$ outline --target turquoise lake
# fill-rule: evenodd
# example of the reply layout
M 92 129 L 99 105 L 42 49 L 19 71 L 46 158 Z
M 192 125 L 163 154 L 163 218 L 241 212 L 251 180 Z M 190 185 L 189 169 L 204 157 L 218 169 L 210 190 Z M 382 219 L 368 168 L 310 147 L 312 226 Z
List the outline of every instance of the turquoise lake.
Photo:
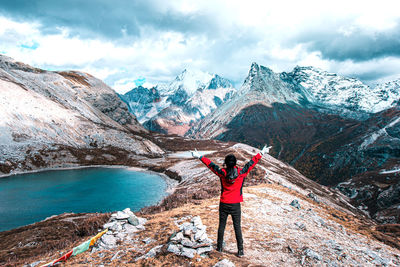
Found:
M 137 211 L 144 207 L 156 204 L 166 196 L 167 185 L 164 179 L 159 175 L 135 171 L 124 168 L 86 168 L 80 169 L 49 171 L 0 178 L 0 232 L 43 220 L 48 217 L 66 212 L 106 212 L 122 210 L 128 207 L 133 211 Z

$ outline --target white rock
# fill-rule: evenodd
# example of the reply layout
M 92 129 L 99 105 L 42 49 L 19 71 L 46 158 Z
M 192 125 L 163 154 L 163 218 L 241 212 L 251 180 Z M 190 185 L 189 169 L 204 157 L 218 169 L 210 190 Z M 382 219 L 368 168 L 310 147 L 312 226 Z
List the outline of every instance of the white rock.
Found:
M 115 224 L 117 223 L 115 222 L 110 222 L 103 225 L 104 230 L 105 229 L 109 228 L 110 230 L 114 225 Z
M 202 247 L 197 249 L 197 254 L 201 255 L 201 254 L 212 251 L 213 249 L 213 247 L 212 246 L 208 246 L 206 247 Z
M 115 214 L 117 215 L 115 216 L 117 220 L 120 220 L 127 219 L 131 216 L 130 215 L 125 213 L 121 211 L 119 211 Z
M 130 215 L 134 215 L 134 213 L 129 209 L 131 208 L 127 208 L 122 211 L 123 212 L 126 214 Z
M 196 244 L 190 240 L 191 239 L 185 237 L 185 238 L 182 239 L 180 243 L 184 246 L 187 247 L 194 247 Z
M 112 235 L 110 234 L 105 234 L 101 237 L 101 241 L 108 247 L 114 247 L 116 244 L 117 239 Z
M 215 264 L 213 267 L 235 267 L 235 266 L 232 262 L 227 259 L 223 259 L 223 260 Z
M 203 226 L 201 218 L 199 216 L 195 216 L 197 217 L 192 218 L 191 222 L 192 222 L 194 226 L 198 228 L 202 226 Z
M 167 246 L 167 251 L 173 253 L 177 255 L 181 255 L 181 250 L 183 246 L 179 244 L 176 244 L 170 243 L 168 247 Z
M 154 247 L 147 253 L 142 257 L 147 258 L 152 258 L 156 256 L 160 251 L 161 253 L 161 250 L 163 246 L 164 245 L 159 245 L 155 247 Z
M 128 217 L 128 222 L 134 226 L 136 226 L 140 224 L 140 222 L 138 218 L 133 214 L 134 215 L 130 215 L 129 219 Z
M 179 226 L 180 230 L 184 230 L 184 229 L 192 226 L 192 224 L 188 222 L 184 222 L 183 224 Z
M 208 240 L 208 237 L 206 233 L 204 231 L 203 236 L 202 234 L 198 240 L 199 241 L 203 243 L 211 243 L 210 240 L 209 238 Z
M 116 238 L 120 240 L 124 240 L 126 236 L 126 234 L 119 232 L 115 235 Z
M 171 241 L 177 242 L 181 242 L 184 237 L 182 232 L 178 232 L 175 236 L 171 238 Z
M 181 255 L 189 258 L 193 258 L 195 256 L 196 252 L 196 250 L 192 248 L 182 247 L 181 254 Z
M 135 233 L 139 231 L 140 230 L 136 229 L 138 228 L 130 224 L 125 224 L 124 226 L 124 230 L 129 234 Z
M 195 233 L 194 238 L 197 242 L 197 240 L 201 240 L 202 238 L 203 237 L 203 239 L 207 238 L 207 236 L 204 237 L 202 236 L 206 234 L 205 230 L 199 230 Z
M 291 206 L 286 205 L 282 205 L 281 208 L 285 210 L 290 212 L 294 210 L 293 209 Z

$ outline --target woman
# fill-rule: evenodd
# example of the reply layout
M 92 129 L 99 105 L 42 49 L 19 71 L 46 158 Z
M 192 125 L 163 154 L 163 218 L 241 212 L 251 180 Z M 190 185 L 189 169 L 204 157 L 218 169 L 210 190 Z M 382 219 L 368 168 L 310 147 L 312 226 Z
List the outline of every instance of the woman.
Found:
M 221 168 L 207 158 L 199 154 L 196 150 L 191 152 L 193 157 L 199 158 L 206 166 L 218 176 L 220 177 L 221 185 L 221 192 L 219 210 L 219 221 L 217 245 L 217 251 L 222 252 L 223 250 L 223 240 L 224 232 L 228 215 L 232 216 L 238 250 L 238 256 L 240 257 L 244 256 L 243 245 L 243 241 L 241 229 L 241 207 L 240 203 L 243 202 L 243 197 L 242 192 L 244 179 L 247 175 L 254 167 L 256 165 L 263 155 L 269 153 L 270 147 L 264 146 L 264 148 L 256 155 L 241 169 L 236 166 L 236 157 L 232 154 L 227 155 L 225 158 L 225 164 L 226 168 Z

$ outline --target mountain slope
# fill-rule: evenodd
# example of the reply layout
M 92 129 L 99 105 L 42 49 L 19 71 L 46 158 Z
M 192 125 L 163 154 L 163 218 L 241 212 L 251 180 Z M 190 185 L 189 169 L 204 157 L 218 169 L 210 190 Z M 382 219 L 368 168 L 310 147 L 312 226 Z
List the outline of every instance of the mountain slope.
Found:
M 400 114 L 399 107 L 396 103 L 396 94 L 392 93 L 391 98 L 379 98 L 380 94 L 370 93 L 368 88 L 356 81 L 344 87 L 343 85 L 354 80 L 321 72 L 311 68 L 297 68 L 291 73 L 274 74 L 266 68 L 253 64 L 243 85 L 232 99 L 207 116 L 188 131 L 188 135 L 197 138 L 213 138 L 225 141 L 234 141 L 243 142 L 260 148 L 266 142 L 273 146 L 272 154 L 278 158 L 291 164 L 305 175 L 323 184 L 333 186 L 346 181 L 340 188 L 354 198 L 354 203 L 370 211 L 372 216 L 382 221 L 392 222 L 399 221 L 397 216 L 380 216 L 380 213 L 389 208 L 393 210 L 400 201 L 389 201 L 384 205 L 377 206 L 376 198 L 380 193 L 387 199 L 394 199 L 397 191 L 393 189 L 399 182 L 398 173 L 378 174 L 382 171 L 394 169 L 400 165 L 398 152 L 400 148 L 398 133 L 400 124 L 397 118 Z M 386 107 L 384 111 L 374 113 L 366 106 L 365 98 L 374 99 L 379 108 Z M 357 183 L 349 179 L 357 177 Z M 376 185 L 385 176 L 385 181 Z M 304 75 L 310 71 L 309 79 Z M 354 190 L 360 193 L 355 197 Z M 392 86 L 388 91 L 395 91 Z M 332 87 L 326 89 L 327 84 Z M 366 91 L 362 92 L 363 87 Z
M 72 149 L 106 149 L 111 147 L 134 151 L 139 154 L 162 153 L 162 150 L 150 141 L 133 133 L 146 133 L 146 131 L 129 112 L 127 106 L 120 99 L 115 92 L 101 81 L 88 74 L 77 72 L 54 72 L 44 71 L 15 61 L 9 57 L 0 56 L 0 155 L 0 172 L 7 173 L 13 170 L 32 169 L 42 166 L 50 155 L 45 151 L 55 151 L 68 147 Z
M 132 113 L 136 115 L 141 123 L 148 129 L 156 132 L 171 133 L 182 135 L 189 129 L 191 125 L 208 114 L 229 99 L 235 90 L 229 81 L 217 75 L 194 70 L 185 70 L 175 78 L 170 84 L 161 84 L 152 88 L 144 88 L 140 86 L 131 90 L 122 97 L 128 104 Z

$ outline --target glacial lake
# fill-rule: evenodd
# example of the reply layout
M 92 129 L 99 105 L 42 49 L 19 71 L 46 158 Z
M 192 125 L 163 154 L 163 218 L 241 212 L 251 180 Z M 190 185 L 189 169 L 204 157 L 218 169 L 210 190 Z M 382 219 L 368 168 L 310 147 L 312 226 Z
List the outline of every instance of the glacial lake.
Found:
M 133 171 L 126 168 L 86 168 L 77 169 L 46 171 L 0 178 L 0 232 L 40 221 L 50 216 L 68 212 L 78 213 L 83 212 L 108 212 L 122 210 L 128 207 L 133 211 L 137 211 L 146 206 L 155 205 L 166 196 L 167 185 L 165 179 L 158 175 L 144 172 Z

